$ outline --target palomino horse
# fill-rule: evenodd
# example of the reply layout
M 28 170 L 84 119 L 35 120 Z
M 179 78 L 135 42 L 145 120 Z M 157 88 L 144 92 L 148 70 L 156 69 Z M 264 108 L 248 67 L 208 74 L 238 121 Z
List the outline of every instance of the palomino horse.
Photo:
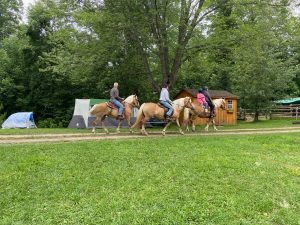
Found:
M 145 124 L 150 118 L 154 117 L 160 119 L 164 119 L 165 110 L 157 104 L 153 103 L 149 102 L 151 103 L 146 103 L 142 104 L 137 114 L 137 118 L 135 124 L 130 128 L 133 128 L 140 124 L 142 128 L 141 129 L 141 133 L 147 135 L 148 135 L 147 131 L 145 129 Z M 181 134 L 184 134 L 180 126 L 179 119 L 180 112 L 186 107 L 187 108 L 194 108 L 190 97 L 184 97 L 186 98 L 181 98 L 174 101 L 173 102 L 173 106 L 174 112 L 172 116 L 170 122 L 169 120 L 162 132 L 163 135 L 165 135 L 166 130 L 171 123 L 176 120 L 177 125 Z
M 100 103 L 95 105 L 91 108 L 90 113 L 91 115 L 95 115 L 96 117 L 95 121 L 93 123 L 93 127 L 92 132 L 95 133 L 95 128 L 97 124 L 101 121 L 103 127 L 106 133 L 108 133 L 108 129 L 105 127 L 104 120 L 106 116 L 111 117 L 116 119 L 118 115 L 118 109 L 109 107 L 106 102 L 104 103 Z M 130 121 L 132 112 L 132 108 L 135 107 L 139 108 L 139 103 L 138 99 L 136 95 L 131 95 L 125 99 L 124 102 L 125 103 L 124 116 L 128 123 L 128 126 L 130 130 L 130 132 L 132 132 L 131 125 Z M 118 124 L 117 131 L 118 132 L 120 132 L 120 128 L 122 121 L 120 120 Z
M 214 117 L 210 117 L 210 113 L 209 112 L 205 112 L 203 106 L 199 109 L 197 106 L 197 109 L 193 110 L 186 108 L 184 110 L 184 124 L 186 124 L 186 130 L 189 131 L 189 121 L 192 125 L 192 131 L 195 131 L 195 125 L 194 121 L 195 121 L 197 117 L 204 118 L 208 118 L 207 125 L 206 123 L 205 131 L 208 131 L 209 125 L 212 123 L 215 131 L 217 129 L 215 125 L 215 120 L 216 112 L 214 115 Z M 226 110 L 226 101 L 222 98 L 218 99 L 214 99 L 213 102 L 213 103 L 215 106 L 215 112 L 217 108 L 222 108 L 220 109 Z

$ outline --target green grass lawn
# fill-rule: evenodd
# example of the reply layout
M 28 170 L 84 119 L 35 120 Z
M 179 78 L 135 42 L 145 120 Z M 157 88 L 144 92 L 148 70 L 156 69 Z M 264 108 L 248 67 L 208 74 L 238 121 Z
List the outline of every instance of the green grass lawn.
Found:
M 218 126 L 218 129 L 222 130 L 229 129 L 236 129 L 269 128 L 273 128 L 296 127 L 300 127 L 300 124 L 291 124 L 296 119 L 283 119 L 277 118 L 272 120 L 263 120 L 256 122 L 250 122 L 240 121 L 235 125 Z M 39 128 L 37 129 L 0 129 L 0 135 L 14 135 L 18 134 L 22 135 L 29 134 L 51 134 L 74 133 L 91 133 L 91 129 L 79 129 L 57 128 Z M 147 128 L 148 131 L 160 131 L 164 128 L 159 126 L 157 127 Z M 177 126 L 174 124 L 167 129 L 170 131 L 176 131 L 178 130 Z M 203 131 L 205 125 L 200 125 L 196 127 L 196 131 Z M 126 131 L 128 134 L 128 128 L 121 128 L 121 132 L 125 133 Z M 117 128 L 109 128 L 110 132 L 115 132 Z M 104 133 L 103 129 L 97 129 L 97 133 Z M 209 128 L 212 130 L 212 127 Z
M 0 135 L 15 135 L 38 134 L 54 134 L 71 133 L 90 133 L 91 131 L 91 129 L 78 129 L 60 128 L 39 128 L 35 129 L 0 129 Z
M 0 224 L 144 224 L 277 224 L 300 224 L 300 158 L 299 154 L 300 132 L 295 134 L 209 137 L 198 136 L 170 137 L 135 140 L 99 141 L 52 144 L 0 145 Z
M 252 122 L 238 121 L 239 122 L 235 125 L 221 126 L 225 129 L 238 129 L 265 128 L 273 128 L 292 127 L 300 127 L 300 124 L 293 124 L 294 121 L 296 121 L 300 122 L 300 119 L 298 120 L 293 119 L 289 118 L 275 118 L 271 120 L 260 120 L 256 122 Z

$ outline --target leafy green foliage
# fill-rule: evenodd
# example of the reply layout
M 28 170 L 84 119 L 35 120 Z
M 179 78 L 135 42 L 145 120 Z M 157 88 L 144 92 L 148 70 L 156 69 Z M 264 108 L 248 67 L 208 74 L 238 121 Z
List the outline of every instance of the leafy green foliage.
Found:
M 37 120 L 53 119 L 56 125 L 65 126 L 71 117 L 75 98 L 108 98 L 110 88 L 115 81 L 120 82 L 120 93 L 122 97 L 136 93 L 141 101 L 157 101 L 161 83 L 168 81 L 172 84 L 172 96 L 184 87 L 197 88 L 205 84 L 212 89 L 225 89 L 241 97 L 240 104 L 257 112 L 266 107 L 275 99 L 299 95 L 299 20 L 290 16 L 289 4 L 296 1 L 244 1 L 240 0 L 210 1 L 206 0 L 196 1 L 101 1 L 37 0 L 29 12 L 28 24 L 18 25 L 21 2 L 16 0 L 6 1 L 0 3 L 1 10 L 0 49 L 0 101 L 3 105 L 3 111 L 8 114 L 18 111 L 34 111 Z
M 22 7 L 22 1 L 20 0 L 3 0 L 1 1 L 0 2 L 0 10 L 1 14 L 0 19 L 0 42 L 14 32 L 16 28 L 20 18 L 20 10 Z
M 266 109 L 271 104 L 273 100 L 286 97 L 296 90 L 292 81 L 296 75 L 295 58 L 290 50 L 293 42 L 293 29 L 288 22 L 293 20 L 290 14 L 286 7 L 286 3 L 278 4 L 269 1 L 259 2 L 229 1 L 225 4 L 218 8 L 215 14 L 210 17 L 211 25 L 208 31 L 208 38 L 202 42 L 194 42 L 190 50 L 188 62 L 183 68 L 187 70 L 189 75 L 183 77 L 182 81 L 188 84 L 193 82 L 196 87 L 200 85 L 207 85 L 214 89 L 222 89 L 229 90 L 241 97 L 240 106 L 252 109 L 258 114 L 259 110 Z M 201 64 L 197 64 L 196 61 L 201 61 Z M 193 54 L 196 54 L 193 60 Z

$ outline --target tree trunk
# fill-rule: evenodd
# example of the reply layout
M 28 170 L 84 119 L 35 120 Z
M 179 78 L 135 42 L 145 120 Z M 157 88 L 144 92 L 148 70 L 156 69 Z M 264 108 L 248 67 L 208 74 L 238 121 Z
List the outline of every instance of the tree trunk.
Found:
M 260 111 L 256 110 L 255 111 L 254 121 L 257 122 L 259 119 L 259 112 Z

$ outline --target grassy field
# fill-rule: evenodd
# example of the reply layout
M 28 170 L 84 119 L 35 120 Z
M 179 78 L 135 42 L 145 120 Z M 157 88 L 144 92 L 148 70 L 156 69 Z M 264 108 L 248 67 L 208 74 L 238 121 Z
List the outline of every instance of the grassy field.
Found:
M 277 224 L 300 224 L 300 159 L 299 155 L 300 133 L 291 134 L 229 137 L 171 137 L 136 140 L 102 141 L 53 144 L 4 145 L 0 146 L 0 224 L 143 224 Z
M 271 120 L 261 120 L 257 122 L 253 122 L 237 121 L 239 122 L 235 125 L 226 126 L 222 126 L 222 128 L 227 129 L 238 129 L 265 128 L 277 128 L 292 127 L 296 127 L 296 126 L 300 127 L 300 124 L 294 124 L 292 123 L 296 121 L 300 122 L 300 120 L 297 120 L 289 118 L 275 118 Z
M 296 119 L 275 119 L 271 120 L 263 120 L 256 122 L 252 122 L 238 121 L 237 125 L 218 126 L 218 129 L 222 130 L 231 129 L 235 129 L 270 128 L 275 128 L 296 127 L 300 127 L 300 124 L 291 124 Z M 33 134 L 52 134 L 73 133 L 91 133 L 91 129 L 78 129 L 58 128 L 40 128 L 36 129 L 0 129 L 0 135 Z M 154 127 L 152 128 L 147 128 L 148 131 L 161 131 L 163 127 Z M 174 124 L 167 130 L 172 131 L 176 131 L 178 130 L 177 126 Z M 199 132 L 204 130 L 204 125 L 200 125 L 195 128 Z M 127 132 L 128 134 L 128 128 L 124 128 L 120 131 L 124 133 Z M 97 129 L 97 133 L 104 133 L 103 129 Z M 111 127 L 110 132 L 114 132 L 117 130 Z M 209 128 L 212 129 L 212 127 Z

